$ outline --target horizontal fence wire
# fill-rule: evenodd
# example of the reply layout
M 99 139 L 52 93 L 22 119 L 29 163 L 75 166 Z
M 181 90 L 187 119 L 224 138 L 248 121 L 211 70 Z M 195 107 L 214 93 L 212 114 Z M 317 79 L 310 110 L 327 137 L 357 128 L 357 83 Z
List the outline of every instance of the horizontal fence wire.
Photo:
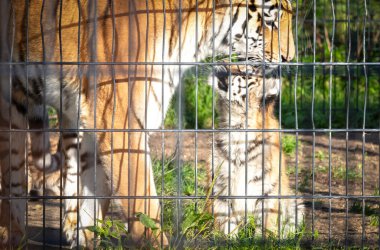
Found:
M 113 132 L 117 133 L 118 132 L 153 132 L 151 133 L 158 132 L 164 133 L 179 132 L 207 133 L 238 132 L 283 132 L 287 133 L 304 132 L 311 132 L 326 133 L 333 132 L 331 133 L 354 132 L 363 132 L 372 133 L 380 132 L 380 127 L 379 129 L 371 128 L 362 128 L 364 129 L 356 128 L 351 128 L 347 129 L 341 128 L 331 128 L 301 129 L 247 129 L 228 128 L 204 129 L 99 129 L 63 129 L 59 129 L 51 128 L 43 130 L 41 129 L 0 129 L 0 132 L 16 133 L 19 132 L 63 132 Z
M 126 65 L 137 66 L 146 66 L 144 65 L 153 66 L 157 65 L 178 66 L 219 66 L 223 65 L 227 66 L 242 65 L 247 65 L 258 66 L 262 65 L 275 66 L 380 66 L 380 62 L 314 62 L 316 63 L 310 62 L 253 62 L 249 61 L 231 62 L 172 62 L 100 62 L 49 62 L 36 62 L 31 61 L 27 62 L 0 62 L 0 65 L 10 66 L 13 65 L 22 65 L 26 66 L 41 65 L 72 65 L 76 66 L 81 65 L 87 65 L 98 66 L 109 65 L 116 66 L 120 65 L 122 66 Z
M 79 195 L 75 196 L 75 199 L 87 199 L 85 198 L 94 199 L 151 199 L 200 199 L 204 199 L 208 198 L 213 199 L 357 199 L 355 200 L 372 199 L 376 200 L 380 199 L 378 195 L 321 195 L 317 194 L 315 195 L 258 195 L 230 195 L 224 196 L 220 195 L 200 196 L 195 196 L 189 195 L 183 196 L 179 195 L 171 196 L 129 196 L 125 195 L 121 196 L 117 195 L 110 196 L 102 195 L 91 195 L 85 196 Z M 44 195 L 40 197 L 43 199 L 73 199 L 73 196 L 54 196 Z M 28 199 L 32 196 L 0 196 L 0 199 L 16 199 L 14 200 L 23 199 Z

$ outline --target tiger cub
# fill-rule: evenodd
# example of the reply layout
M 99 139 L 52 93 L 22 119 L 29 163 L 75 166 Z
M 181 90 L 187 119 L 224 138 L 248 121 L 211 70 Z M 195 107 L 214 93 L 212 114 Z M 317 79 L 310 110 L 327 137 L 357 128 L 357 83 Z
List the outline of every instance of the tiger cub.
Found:
M 280 83 L 276 68 L 267 68 L 263 71 L 260 66 L 256 68 L 252 67 L 247 71 L 245 67 L 231 66 L 231 70 L 224 67 L 219 67 L 214 74 L 214 83 L 217 87 L 220 119 L 219 125 L 221 129 L 231 129 L 231 132 L 223 131 L 215 134 L 213 162 L 214 170 L 214 195 L 218 197 L 214 202 L 213 207 L 217 226 L 226 234 L 236 234 L 240 225 L 244 223 L 246 214 L 253 215 L 258 224 L 264 223 L 265 230 L 276 233 L 279 227 L 281 236 L 285 236 L 294 231 L 302 219 L 303 207 L 295 199 L 286 199 L 268 198 L 268 196 L 292 195 L 285 169 L 284 153 L 280 155 L 281 149 L 279 140 L 281 135 L 277 132 L 259 131 L 263 129 L 279 129 L 279 123 L 274 115 L 275 101 L 280 89 Z M 254 196 L 248 199 L 234 198 L 225 198 L 229 196 Z M 245 129 L 252 130 L 245 133 Z

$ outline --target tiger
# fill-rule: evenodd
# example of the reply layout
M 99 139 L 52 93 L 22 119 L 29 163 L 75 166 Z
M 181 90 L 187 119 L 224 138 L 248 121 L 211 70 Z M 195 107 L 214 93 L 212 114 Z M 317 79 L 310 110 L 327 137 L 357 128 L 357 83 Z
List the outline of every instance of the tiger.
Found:
M 257 233 L 269 232 L 284 238 L 296 232 L 297 228 L 303 222 L 304 209 L 302 201 L 291 199 L 263 198 L 256 198 L 240 199 L 236 198 L 228 199 L 227 196 L 285 196 L 293 194 L 290 188 L 285 166 L 285 156 L 282 152 L 279 132 L 261 132 L 260 129 L 280 129 L 279 124 L 274 113 L 277 97 L 280 91 L 280 81 L 277 66 L 264 67 L 255 64 L 246 66 L 240 65 L 216 67 L 212 76 L 210 76 L 209 83 L 213 82 L 217 84 L 218 102 L 218 110 L 220 114 L 219 128 L 227 130 L 216 134 L 213 142 L 214 150 L 209 166 L 210 173 L 214 172 L 213 191 L 217 198 L 212 205 L 217 228 L 227 235 L 236 235 L 247 220 L 247 215 L 254 216 L 255 223 L 263 226 L 258 228 Z M 263 60 L 263 56 L 256 56 L 256 62 Z M 251 129 L 259 131 L 245 132 L 245 129 Z M 228 129 L 235 130 L 228 133 Z M 264 232 L 259 230 L 264 227 Z
M 146 238 L 158 245 L 168 245 L 168 238 L 162 231 L 158 238 L 136 218 L 135 214 L 141 212 L 153 219 L 159 228 L 161 215 L 159 198 L 154 184 L 152 166 L 149 150 L 149 134 L 162 128 L 163 120 L 171 99 L 177 87 L 181 86 L 181 77 L 186 70 L 207 58 L 232 52 L 244 58 L 258 47 L 264 47 L 274 60 L 291 60 L 294 55 L 294 42 L 291 27 L 291 2 L 287 0 L 189 0 L 183 1 L 165 0 L 161 1 L 71 0 L 5 0 L 0 2 L 1 20 L 0 27 L 0 82 L 1 103 L 0 118 L 0 160 L 2 175 L 2 197 L 10 197 L 1 201 L 1 224 L 8 228 L 9 234 L 8 244 L 17 245 L 25 231 L 25 209 L 27 197 L 25 183 L 25 140 L 27 133 L 46 131 L 42 124 L 32 130 L 29 117 L 42 117 L 47 104 L 57 110 L 64 155 L 65 181 L 63 189 L 64 210 L 63 233 L 72 246 L 93 247 L 94 233 L 88 228 L 95 225 L 104 218 L 111 199 L 118 198 L 125 216 L 131 240 L 140 245 Z M 2 216 L 7 213 L 11 210 L 11 216 Z M 47 164 L 49 156 L 43 156 Z M 29 110 L 36 110 L 32 115 Z

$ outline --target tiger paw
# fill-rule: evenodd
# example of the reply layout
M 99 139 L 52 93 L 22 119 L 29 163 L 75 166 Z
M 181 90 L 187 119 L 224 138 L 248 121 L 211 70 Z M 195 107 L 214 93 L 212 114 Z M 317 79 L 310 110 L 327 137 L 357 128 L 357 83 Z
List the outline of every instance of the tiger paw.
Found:
M 76 239 L 77 237 L 77 213 L 75 212 L 68 212 L 70 213 L 66 214 L 64 219 L 63 226 L 64 224 L 63 231 L 66 238 L 66 239 L 71 245 L 77 241 Z

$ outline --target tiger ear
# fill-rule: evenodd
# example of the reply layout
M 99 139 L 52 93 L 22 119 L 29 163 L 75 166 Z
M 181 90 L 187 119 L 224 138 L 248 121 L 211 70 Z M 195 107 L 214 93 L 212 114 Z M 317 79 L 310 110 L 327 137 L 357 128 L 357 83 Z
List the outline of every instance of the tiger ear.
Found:
M 295 50 L 293 34 L 292 29 L 292 10 L 291 3 L 287 0 L 283 0 L 282 3 L 281 11 L 282 13 L 280 21 L 280 26 L 279 30 L 281 55 L 286 61 L 289 61 L 293 59 L 295 55 Z

